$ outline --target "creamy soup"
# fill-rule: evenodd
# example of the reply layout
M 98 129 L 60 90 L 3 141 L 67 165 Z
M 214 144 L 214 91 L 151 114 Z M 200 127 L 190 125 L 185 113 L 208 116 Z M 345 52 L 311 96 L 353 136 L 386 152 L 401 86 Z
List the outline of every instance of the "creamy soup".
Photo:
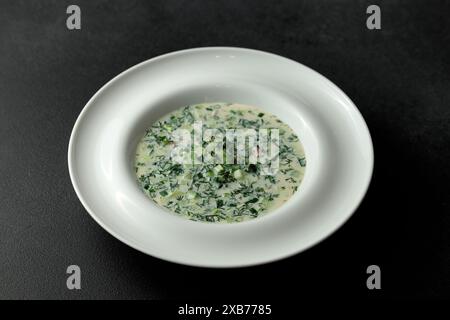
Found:
M 277 208 L 287 201 L 298 189 L 304 176 L 306 164 L 305 154 L 298 137 L 289 126 L 272 114 L 253 106 L 225 103 L 205 103 L 183 107 L 166 115 L 154 123 L 147 131 L 137 146 L 135 162 L 135 169 L 138 182 L 144 193 L 158 205 L 163 207 L 182 217 L 195 221 L 228 223 L 249 220 L 263 215 Z

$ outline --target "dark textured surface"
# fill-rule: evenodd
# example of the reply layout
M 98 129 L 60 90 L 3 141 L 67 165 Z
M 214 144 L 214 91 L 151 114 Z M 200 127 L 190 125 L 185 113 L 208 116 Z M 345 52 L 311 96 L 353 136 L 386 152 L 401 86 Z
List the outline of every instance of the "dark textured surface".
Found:
M 309 296 L 350 297 L 450 297 L 450 218 L 449 214 L 450 98 L 450 42 L 449 1 L 379 1 L 382 8 L 382 31 L 368 31 L 365 26 L 365 9 L 372 1 L 224 1 L 190 0 L 150 1 L 75 1 L 82 9 L 82 31 L 68 31 L 65 26 L 67 1 L 1 1 L 0 11 L 0 298 L 135 298 L 154 299 L 158 298 L 283 297 L 290 287 L 298 299 Z M 247 47 L 276 53 L 301 62 L 323 74 L 343 89 L 360 109 L 370 128 L 375 148 L 375 170 L 371 187 L 359 210 L 339 231 L 312 249 L 286 260 L 253 268 L 223 270 L 191 268 L 164 262 L 137 252 L 110 236 L 88 216 L 74 193 L 68 174 L 66 156 L 70 132 L 77 116 L 89 98 L 107 81 L 122 71 L 148 58 L 179 49 L 214 45 Z M 380 265 L 382 272 L 382 291 L 367 291 L 365 268 L 372 263 Z M 66 266 L 76 264 L 82 268 L 82 291 L 66 290 Z

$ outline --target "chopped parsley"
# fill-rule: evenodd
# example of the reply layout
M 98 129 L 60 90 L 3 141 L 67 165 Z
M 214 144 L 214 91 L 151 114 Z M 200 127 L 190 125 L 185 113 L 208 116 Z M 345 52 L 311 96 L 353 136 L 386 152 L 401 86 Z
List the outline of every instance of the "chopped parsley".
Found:
M 137 179 L 144 193 L 155 202 L 178 215 L 194 221 L 228 223 L 244 221 L 258 217 L 278 207 L 294 194 L 302 180 L 306 165 L 306 159 L 300 141 L 292 129 L 275 116 L 254 107 L 227 103 L 209 103 L 186 106 L 170 113 L 157 121 L 148 129 L 138 145 L 136 153 L 135 168 Z M 263 129 L 278 129 L 280 134 L 278 159 L 279 168 L 270 174 L 272 168 L 268 171 L 267 163 L 260 161 L 256 163 L 249 163 L 249 154 L 247 153 L 243 164 L 237 163 L 236 154 L 226 154 L 226 131 L 230 129 L 252 129 L 256 131 Z M 170 157 L 171 151 L 178 145 L 172 134 L 179 128 L 188 129 L 194 138 L 193 124 L 202 121 L 202 129 L 217 129 L 223 136 L 222 141 L 216 137 L 199 143 L 205 151 L 213 142 L 219 145 L 218 149 L 209 149 L 209 156 L 217 160 L 215 163 L 201 162 L 207 153 L 195 154 L 193 148 L 184 150 L 189 161 L 185 163 L 175 163 Z M 261 156 L 263 152 L 259 146 L 251 151 Z M 235 145 L 234 153 L 238 150 Z

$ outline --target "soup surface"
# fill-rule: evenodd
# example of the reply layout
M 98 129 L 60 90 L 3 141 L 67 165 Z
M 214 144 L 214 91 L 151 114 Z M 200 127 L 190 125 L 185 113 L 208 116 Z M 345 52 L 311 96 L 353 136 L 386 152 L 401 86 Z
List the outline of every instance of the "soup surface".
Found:
M 144 193 L 157 204 L 182 217 L 195 221 L 228 223 L 246 221 L 263 215 L 277 208 L 287 201 L 297 190 L 304 176 L 306 164 L 305 154 L 298 137 L 289 126 L 272 114 L 252 106 L 230 103 L 205 103 L 186 106 L 167 114 L 152 125 L 138 144 L 136 152 L 135 169 L 138 182 Z

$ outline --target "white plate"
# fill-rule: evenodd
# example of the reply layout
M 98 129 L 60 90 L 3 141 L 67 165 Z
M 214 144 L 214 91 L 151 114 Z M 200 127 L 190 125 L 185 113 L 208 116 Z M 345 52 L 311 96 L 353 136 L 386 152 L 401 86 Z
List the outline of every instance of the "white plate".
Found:
M 354 212 L 365 194 L 371 178 L 373 166 L 373 146 L 367 126 L 358 110 L 348 97 L 330 81 L 314 71 L 294 61 L 272 54 L 248 49 L 215 47 L 185 50 L 164 55 L 141 63 L 120 74 L 101 88 L 87 104 L 76 121 L 69 143 L 68 160 L 70 175 L 75 190 L 84 207 L 99 224 L 115 237 L 132 247 L 150 255 L 166 260 L 189 265 L 213 267 L 230 267 L 254 265 L 287 257 L 307 249 L 325 238 L 341 226 Z M 231 224 L 213 224 L 190 221 L 173 215 L 158 207 L 141 192 L 136 181 L 133 166 L 135 147 L 147 127 L 164 114 L 187 104 L 218 101 L 233 102 L 257 106 L 275 114 L 294 129 L 304 144 L 307 161 L 305 177 L 297 193 L 283 206 L 270 214 L 247 222 Z

